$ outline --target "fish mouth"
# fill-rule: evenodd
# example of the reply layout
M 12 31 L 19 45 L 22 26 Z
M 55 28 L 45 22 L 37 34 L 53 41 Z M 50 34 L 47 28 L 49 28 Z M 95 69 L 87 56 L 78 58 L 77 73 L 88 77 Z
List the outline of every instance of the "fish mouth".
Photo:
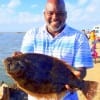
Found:
M 12 73 L 16 73 L 20 71 L 21 69 L 22 68 L 16 65 L 18 64 L 13 64 L 13 62 L 9 61 L 5 61 L 5 65 L 6 71 Z
M 17 76 L 15 77 L 20 76 L 24 73 L 25 69 L 25 65 L 20 61 L 13 61 L 13 60 L 9 58 L 9 59 L 4 60 L 4 63 L 6 71 L 10 76 Z
M 7 66 L 7 71 L 10 73 L 17 73 L 21 71 L 21 68 L 16 66 L 9 66 L 8 68 Z
M 23 71 L 21 67 L 14 67 L 10 66 L 8 67 L 7 68 L 7 72 L 10 76 L 15 77 L 19 77 L 23 75 L 24 71 L 24 69 Z

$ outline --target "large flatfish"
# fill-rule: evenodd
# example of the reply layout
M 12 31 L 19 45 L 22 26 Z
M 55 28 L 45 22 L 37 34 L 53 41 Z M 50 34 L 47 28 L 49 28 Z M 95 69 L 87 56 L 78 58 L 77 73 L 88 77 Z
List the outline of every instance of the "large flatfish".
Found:
M 86 96 L 87 100 L 93 100 L 91 99 L 95 96 L 98 83 L 94 81 L 84 80 L 77 78 L 73 73 L 73 72 L 75 69 L 71 66 L 63 61 L 57 58 L 49 56 L 43 54 L 33 53 L 28 53 L 13 57 L 8 57 L 4 59 L 4 66 L 7 73 L 10 77 L 14 79 L 14 80 L 17 84 L 19 88 L 20 88 L 27 93 L 34 96 L 35 95 L 39 96 L 44 95 L 48 95 L 54 93 L 59 94 L 67 90 L 65 87 L 66 84 L 68 84 L 71 88 L 76 89 L 76 88 L 82 91 L 85 96 Z

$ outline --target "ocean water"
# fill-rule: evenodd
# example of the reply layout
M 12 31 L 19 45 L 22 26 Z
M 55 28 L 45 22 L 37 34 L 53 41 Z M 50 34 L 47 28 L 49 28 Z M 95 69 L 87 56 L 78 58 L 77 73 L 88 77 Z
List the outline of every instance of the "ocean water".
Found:
M 13 81 L 6 73 L 4 69 L 3 62 L 3 61 L 6 57 L 11 56 L 13 52 L 21 50 L 20 49 L 21 45 L 24 34 L 25 33 L 19 33 L 15 32 L 17 33 L 0 33 L 0 82 L 4 81 L 4 82 L 8 83 L 12 83 Z

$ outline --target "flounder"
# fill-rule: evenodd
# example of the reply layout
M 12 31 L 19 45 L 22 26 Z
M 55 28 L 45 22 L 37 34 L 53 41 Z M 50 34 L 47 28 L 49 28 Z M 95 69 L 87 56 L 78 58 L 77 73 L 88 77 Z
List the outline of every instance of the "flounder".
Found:
M 29 94 L 34 96 L 35 95 L 39 96 L 44 95 L 48 95 L 54 93 L 58 94 L 68 90 L 65 87 L 65 86 L 67 83 L 70 87 L 75 89 L 76 88 L 80 90 L 81 90 L 88 100 L 92 100 L 92 99 L 96 93 L 96 88 L 97 90 L 98 83 L 94 81 L 83 80 L 76 77 L 73 73 L 73 72 L 75 69 L 71 66 L 63 61 L 57 58 L 42 54 L 34 53 L 28 53 L 20 55 L 19 55 L 15 57 L 8 57 L 4 59 L 4 66 L 7 73 L 10 77 L 14 79 L 14 80 L 17 84 L 19 88 L 20 88 L 25 92 Z

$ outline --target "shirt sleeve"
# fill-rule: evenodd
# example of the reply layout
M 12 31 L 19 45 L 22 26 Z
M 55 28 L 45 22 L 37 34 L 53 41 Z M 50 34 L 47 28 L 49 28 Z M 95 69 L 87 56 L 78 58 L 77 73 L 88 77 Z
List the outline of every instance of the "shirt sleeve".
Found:
M 81 67 L 92 68 L 93 66 L 93 61 L 90 48 L 88 40 L 84 34 L 80 34 L 76 39 L 75 49 L 75 53 L 73 66 L 79 68 L 77 67 Z
M 34 50 L 34 38 L 35 30 L 33 29 L 31 30 L 30 30 L 27 32 L 26 33 L 23 39 L 21 48 L 21 52 L 26 53 L 32 53 Z

